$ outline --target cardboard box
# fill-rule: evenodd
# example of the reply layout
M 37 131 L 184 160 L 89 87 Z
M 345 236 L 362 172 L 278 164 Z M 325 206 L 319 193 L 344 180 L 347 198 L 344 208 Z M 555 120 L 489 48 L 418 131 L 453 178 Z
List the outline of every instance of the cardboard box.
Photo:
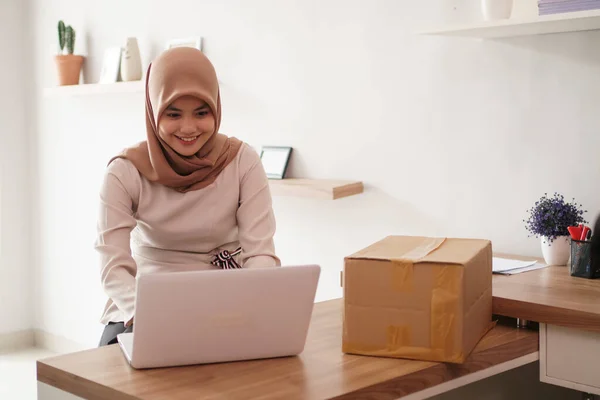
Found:
M 492 327 L 492 246 L 489 240 L 390 236 L 346 258 L 343 272 L 344 310 L 342 347 L 343 353 L 457 363 L 462 363 L 480 340 Z

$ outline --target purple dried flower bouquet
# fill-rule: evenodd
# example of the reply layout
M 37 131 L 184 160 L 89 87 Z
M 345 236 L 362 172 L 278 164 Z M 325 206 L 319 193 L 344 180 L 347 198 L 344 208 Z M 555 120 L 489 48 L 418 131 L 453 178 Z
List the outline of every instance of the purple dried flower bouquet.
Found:
M 588 210 L 581 210 L 582 205 L 575 203 L 575 198 L 569 203 L 565 202 L 563 195 L 556 193 L 551 198 L 545 193 L 528 212 L 530 215 L 528 219 L 523 221 L 526 225 L 526 228 L 530 234 L 529 236 L 542 237 L 549 242 L 552 243 L 557 237 L 570 235 L 567 229 L 568 226 L 575 226 L 581 223 L 588 223 L 582 216 Z

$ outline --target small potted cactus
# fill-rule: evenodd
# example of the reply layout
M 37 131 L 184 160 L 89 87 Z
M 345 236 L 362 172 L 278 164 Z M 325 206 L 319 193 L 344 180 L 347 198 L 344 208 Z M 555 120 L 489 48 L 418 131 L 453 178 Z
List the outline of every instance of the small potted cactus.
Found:
M 76 38 L 76 31 L 70 26 L 65 26 L 64 22 L 61 20 L 58 24 L 59 54 L 55 57 L 59 78 L 59 85 L 75 85 L 79 84 L 81 68 L 84 60 L 84 57 L 80 55 L 74 55 L 75 42 Z

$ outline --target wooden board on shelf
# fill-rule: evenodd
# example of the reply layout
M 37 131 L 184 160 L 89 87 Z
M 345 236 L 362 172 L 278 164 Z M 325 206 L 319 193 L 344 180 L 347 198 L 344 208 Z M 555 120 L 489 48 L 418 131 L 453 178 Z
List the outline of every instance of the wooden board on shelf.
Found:
M 333 200 L 357 194 L 362 193 L 364 189 L 363 183 L 356 181 L 324 180 L 314 179 L 284 179 L 280 180 L 271 180 L 269 181 L 272 194 L 275 195 L 319 198 L 324 199 L 329 199 Z
M 592 10 L 588 11 L 574 12 L 542 16 L 535 16 L 528 18 L 519 18 L 491 21 L 484 21 L 472 24 L 456 26 L 450 26 L 420 33 L 428 35 L 438 35 L 468 37 L 479 38 L 500 38 L 535 35 L 583 31 L 600 29 L 600 10 Z
M 116 93 L 143 93 L 144 89 L 144 82 L 140 80 L 141 81 L 122 82 L 99 84 L 84 84 L 74 85 L 58 86 L 44 89 L 44 96 L 60 96 L 64 95 L 69 96 L 101 94 Z

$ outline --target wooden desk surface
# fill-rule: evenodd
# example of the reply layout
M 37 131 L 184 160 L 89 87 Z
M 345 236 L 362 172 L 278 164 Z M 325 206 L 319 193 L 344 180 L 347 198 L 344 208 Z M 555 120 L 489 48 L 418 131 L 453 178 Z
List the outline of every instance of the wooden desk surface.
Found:
M 570 276 L 568 266 L 551 266 L 542 269 L 509 276 L 493 275 L 493 310 L 495 314 L 539 322 L 600 332 L 600 279 L 594 280 Z M 526 259 L 526 258 L 512 256 L 516 259 Z
M 570 277 L 568 267 L 550 267 L 511 276 L 494 275 L 493 304 L 493 312 L 496 314 L 533 321 L 600 332 L 600 280 Z
M 461 365 L 449 365 L 429 362 L 347 355 L 341 352 L 342 299 L 316 303 L 305 350 L 300 356 L 276 359 L 136 371 L 128 365 L 117 345 L 59 356 L 37 362 L 37 380 L 87 399 L 221 399 L 246 399 L 250 398 L 273 399 L 338 399 L 367 398 L 379 400 L 393 399 L 431 387 L 538 351 L 538 332 L 499 325 L 484 337 L 466 362 Z

